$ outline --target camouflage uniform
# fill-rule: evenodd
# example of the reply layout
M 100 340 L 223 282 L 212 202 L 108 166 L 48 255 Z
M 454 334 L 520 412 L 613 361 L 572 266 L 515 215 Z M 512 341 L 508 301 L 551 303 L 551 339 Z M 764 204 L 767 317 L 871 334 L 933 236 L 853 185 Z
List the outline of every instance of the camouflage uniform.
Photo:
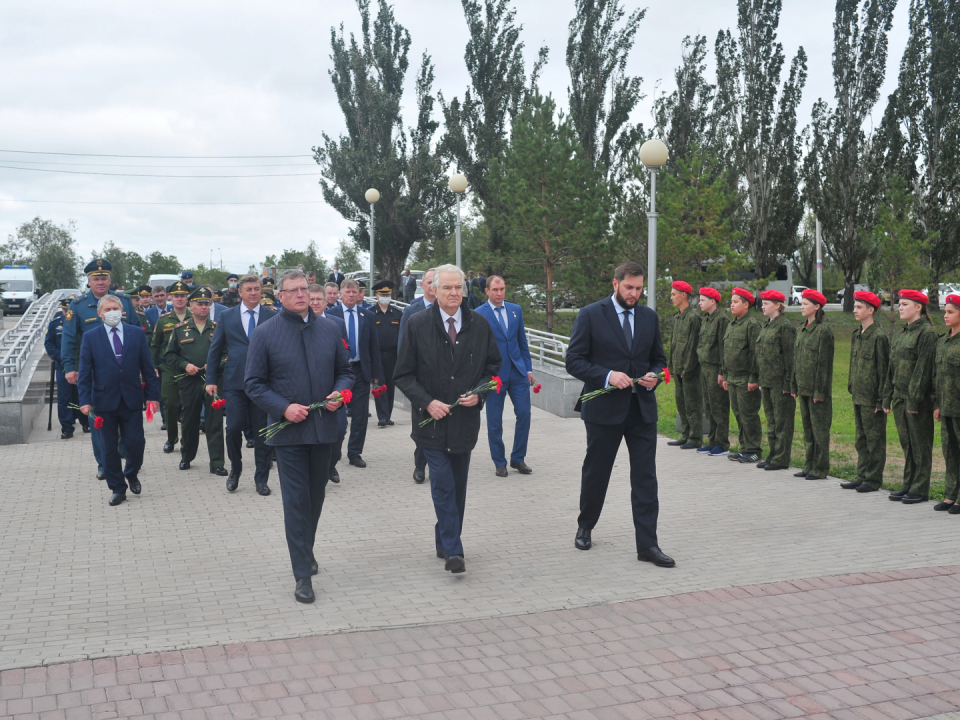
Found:
M 934 407 L 940 411 L 942 446 L 946 466 L 945 489 L 945 499 L 957 501 L 960 488 L 960 334 L 950 336 L 949 332 L 945 335 L 940 337 L 936 346 L 934 373 Z
M 883 391 L 889 365 L 889 343 L 887 334 L 875 322 L 865 330 L 859 328 L 853 332 L 852 338 L 848 385 L 848 392 L 852 395 L 856 431 L 855 446 L 858 456 L 856 482 L 863 483 L 871 487 L 878 488 L 882 485 L 883 473 L 886 462 L 886 433 L 887 417 L 883 410 Z
M 728 386 L 729 401 L 739 427 L 739 453 L 744 454 L 761 454 L 762 428 L 760 419 L 761 393 L 758 389 L 751 392 L 748 388 L 748 383 L 758 383 L 758 378 L 755 358 L 758 338 L 761 327 L 755 316 L 749 312 L 742 317 L 733 319 L 727 328 L 724 340 L 721 373 Z
M 797 332 L 794 359 L 794 372 L 791 377 L 791 391 L 799 401 L 806 453 L 803 468 L 805 474 L 825 478 L 829 473 L 830 463 L 829 454 L 832 419 L 832 388 L 834 353 L 834 336 L 831 329 L 822 322 L 810 321 Z
M 938 335 L 926 318 L 920 318 L 899 330 L 894 337 L 884 395 L 884 407 L 892 410 L 904 455 L 904 473 L 901 491 L 928 498 L 929 493 L 934 435 L 933 404 L 933 371 Z
M 697 353 L 701 368 L 701 372 L 704 404 L 709 423 L 709 432 L 707 446 L 712 448 L 718 446 L 725 451 L 729 450 L 729 399 L 727 394 L 718 383 L 723 352 L 723 342 L 729 320 L 722 310 L 718 309 L 711 315 L 706 313 L 701 316 L 701 325 Z
M 790 379 L 793 375 L 795 340 L 795 329 L 785 315 L 782 314 L 767 321 L 757 339 L 757 373 L 761 387 L 764 410 L 767 419 L 769 451 L 767 462 L 785 467 L 790 467 L 796 405 L 795 399 L 790 395 Z
M 702 392 L 699 362 L 697 352 L 701 323 L 701 317 L 691 305 L 686 310 L 675 315 L 673 330 L 670 345 L 670 372 L 675 391 L 676 404 L 681 426 L 681 439 L 700 447 L 703 438 L 702 401 Z
M 152 350 L 154 365 L 160 372 L 161 386 L 161 392 L 167 428 L 167 439 L 171 446 L 175 445 L 178 441 L 178 436 L 180 409 L 179 391 L 173 376 L 181 372 L 166 364 L 165 359 L 165 353 L 175 326 L 181 321 L 173 310 L 159 316 L 152 339 Z M 192 316 L 191 310 L 185 309 L 185 320 Z

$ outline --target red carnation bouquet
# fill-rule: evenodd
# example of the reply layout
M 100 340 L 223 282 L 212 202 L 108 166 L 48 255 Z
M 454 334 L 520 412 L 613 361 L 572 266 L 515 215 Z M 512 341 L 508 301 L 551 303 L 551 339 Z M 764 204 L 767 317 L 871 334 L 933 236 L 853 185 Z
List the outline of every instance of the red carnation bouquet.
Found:
M 96 414 L 93 406 L 92 405 L 88 414 L 87 413 L 88 418 L 93 420 L 93 427 L 96 429 L 102 429 L 104 422 L 103 417 Z M 72 409 L 80 411 L 81 410 L 80 406 L 73 404 L 69 404 L 68 407 Z
M 533 393 L 538 394 L 539 394 L 542 388 L 542 385 L 538 383 L 532 389 Z
M 226 400 L 215 394 L 214 399 L 211 404 L 212 409 L 223 409 L 226 404 Z
M 498 394 L 501 392 L 503 383 L 499 376 L 493 376 L 491 380 L 464 393 L 463 398 L 495 390 Z M 421 428 L 432 422 L 436 422 L 433 417 L 429 417 L 419 424 Z M 462 398 L 458 398 L 455 402 L 450 405 L 451 410 L 462 402 Z
M 386 393 L 388 389 L 386 385 L 375 384 L 372 389 L 371 393 L 375 400 L 385 393 Z
M 336 397 L 326 399 L 320 402 L 316 402 L 307 407 L 309 412 L 323 408 L 327 403 L 339 401 L 345 404 L 349 404 L 352 399 L 352 391 L 348 389 L 344 389 L 338 393 Z M 273 423 L 259 432 L 266 439 L 270 439 L 277 435 L 281 430 L 294 423 L 288 420 L 284 420 Z
M 582 403 L 609 393 L 615 390 L 621 389 L 613 385 L 587 393 L 578 398 Z M 659 379 L 663 379 L 668 385 L 671 381 L 671 376 L 668 368 L 664 368 L 657 376 Z M 632 385 L 638 384 L 643 378 L 632 378 Z

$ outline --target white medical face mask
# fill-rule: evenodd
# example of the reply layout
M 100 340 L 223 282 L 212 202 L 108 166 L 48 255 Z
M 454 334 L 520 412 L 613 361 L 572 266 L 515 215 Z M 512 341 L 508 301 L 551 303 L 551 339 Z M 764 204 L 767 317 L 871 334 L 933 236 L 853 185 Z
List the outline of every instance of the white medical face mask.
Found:
M 104 321 L 108 326 L 113 327 L 117 326 L 121 322 L 122 316 L 122 311 L 117 310 L 104 311 Z
M 238 285 L 237 284 L 236 282 L 230 282 L 229 284 L 229 288 L 232 289 L 236 289 Z
M 385 306 L 389 304 L 391 299 L 390 297 L 378 296 L 378 301 L 380 304 Z

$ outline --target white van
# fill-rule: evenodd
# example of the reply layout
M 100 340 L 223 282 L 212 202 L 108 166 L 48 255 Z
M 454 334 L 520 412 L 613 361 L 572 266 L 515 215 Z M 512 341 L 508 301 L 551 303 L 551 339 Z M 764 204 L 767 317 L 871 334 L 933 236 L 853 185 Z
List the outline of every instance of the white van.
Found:
M 7 265 L 0 269 L 0 292 L 2 296 L 5 311 L 24 313 L 36 297 L 36 283 L 33 270 L 28 266 L 17 266 Z
M 177 274 L 157 274 L 150 276 L 148 283 L 150 285 L 151 289 L 157 285 L 163 285 L 166 289 L 182 278 Z

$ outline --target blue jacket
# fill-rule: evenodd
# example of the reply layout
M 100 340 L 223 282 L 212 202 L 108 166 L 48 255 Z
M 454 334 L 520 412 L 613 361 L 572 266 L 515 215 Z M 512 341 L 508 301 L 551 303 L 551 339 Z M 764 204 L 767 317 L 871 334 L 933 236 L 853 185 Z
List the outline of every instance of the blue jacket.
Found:
M 316 402 L 323 402 L 330 393 L 351 388 L 354 382 L 347 350 L 344 346 L 340 330 L 334 322 L 317 316 L 310 309 L 306 323 L 300 316 L 282 308 L 278 314 L 257 327 L 252 336 L 247 355 L 244 389 L 248 397 L 268 414 L 268 424 L 282 420 L 284 411 L 292 402 L 308 406 Z M 270 445 L 327 444 L 337 442 L 340 437 L 337 415 L 321 408 L 311 412 L 304 421 L 288 426 L 266 442 Z
M 567 372 L 585 383 L 581 394 L 604 388 L 609 371 L 621 371 L 634 379 L 651 372 L 659 374 L 667 366 L 657 313 L 645 306 L 637 305 L 635 309 L 632 347 L 628 348 L 622 326 L 611 296 L 582 308 L 576 319 L 567 352 L 566 363 Z M 616 425 L 625 421 L 629 408 L 632 390 L 614 390 L 577 406 L 583 421 L 604 425 Z M 657 405 L 655 393 L 637 385 L 637 393 L 644 423 L 657 423 Z
M 423 296 L 417 298 L 404 309 L 401 318 L 398 345 L 398 354 L 403 341 L 404 331 L 406 326 L 409 322 L 411 317 L 427 308 L 426 302 Z
M 77 371 L 83 333 L 104 325 L 97 312 L 98 301 L 89 290 L 73 300 L 64 317 L 64 325 L 61 341 L 61 358 L 65 373 Z M 122 322 L 140 327 L 140 322 L 129 296 L 111 290 L 109 294 L 116 295 L 121 301 L 123 315 Z
M 154 368 L 145 332 L 140 326 L 127 324 L 123 329 L 123 349 L 122 364 L 118 364 L 113 347 L 106 331 L 101 327 L 83 333 L 79 365 L 78 391 L 80 406 L 92 405 L 97 412 L 112 412 L 118 408 L 121 397 L 128 408 L 140 410 L 145 396 L 147 400 L 160 401 L 160 383 Z M 142 382 L 146 382 L 146 390 L 143 389 Z
M 208 355 L 206 375 L 207 379 L 206 383 L 220 386 L 219 391 L 221 395 L 229 391 L 243 392 L 244 375 L 249 343 L 244 314 L 246 307 L 242 304 L 223 310 L 217 322 Z M 259 309 L 257 327 L 276 315 L 277 311 L 261 305 Z M 221 362 L 226 355 L 226 363 L 221 368 Z
M 64 313 L 60 312 L 50 321 L 45 338 L 44 345 L 46 352 L 58 367 L 62 364 L 61 355 L 61 339 L 64 321 Z
M 370 383 L 373 378 L 382 380 L 383 376 L 378 337 L 376 330 L 376 319 L 371 311 L 358 306 L 354 309 L 359 313 L 358 322 L 359 326 L 358 351 L 361 372 L 357 380 Z M 346 323 L 347 310 L 344 306 L 340 308 L 330 308 L 325 314 L 331 317 L 338 317 Z
M 487 319 L 498 345 L 503 364 L 499 371 L 499 375 L 505 383 L 516 373 L 525 378 L 527 374 L 532 372 L 532 363 L 525 332 L 522 311 L 519 305 L 507 302 L 503 303 L 503 312 L 507 314 L 507 331 L 505 335 L 493 309 L 489 302 L 485 302 L 474 311 Z
M 151 327 L 151 331 L 155 330 L 161 311 L 155 304 L 145 310 L 144 313 Z M 168 312 L 173 308 L 172 303 L 168 302 L 163 310 L 164 313 Z

